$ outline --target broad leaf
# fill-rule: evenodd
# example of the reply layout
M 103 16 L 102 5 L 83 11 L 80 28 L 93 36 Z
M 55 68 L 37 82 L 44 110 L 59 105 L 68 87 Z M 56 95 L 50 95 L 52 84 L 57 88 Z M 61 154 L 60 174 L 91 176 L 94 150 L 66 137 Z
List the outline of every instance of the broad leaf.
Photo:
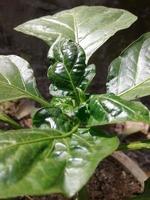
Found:
M 28 62 L 21 58 L 17 56 L 13 55 L 5 56 L 1 55 L 0 58 L 0 102 L 2 102 L 16 99 L 28 97 L 29 98 L 33 98 L 33 99 L 37 97 L 38 99 L 39 95 L 36 86 L 35 78 L 34 78 L 32 69 L 30 69 Z
M 136 19 L 134 15 L 127 11 L 120 9 L 116 9 L 99 6 L 81 6 L 72 9 L 60 12 L 52 16 L 47 16 L 32 20 L 25 23 L 17 27 L 16 30 L 27 34 L 35 36 L 45 41 L 50 47 L 54 42 L 56 43 L 59 39 L 64 38 L 70 39 L 80 44 L 85 51 L 87 60 L 88 61 L 92 54 L 107 40 L 118 31 L 122 29 L 128 28 Z M 53 53 L 51 49 L 50 54 Z
M 145 33 L 147 34 L 142 35 L 139 39 L 134 42 L 117 58 L 111 63 L 109 72 L 108 77 L 107 89 L 108 93 L 113 93 L 118 95 L 125 99 L 130 100 L 138 98 L 145 96 L 150 95 L 150 33 Z
M 72 117 L 72 118 L 67 115 L 68 114 L 63 113 L 61 109 L 57 107 L 49 108 L 42 108 L 40 109 L 34 114 L 33 119 L 33 125 L 38 128 L 51 128 L 66 132 L 70 131 L 73 127 L 77 125 L 78 122 L 77 119 Z
M 150 123 L 149 110 L 142 104 L 138 102 L 129 102 L 120 98 L 120 97 L 119 97 L 112 94 L 108 95 L 95 95 L 91 96 L 89 102 L 88 106 L 89 114 L 89 118 L 87 124 L 88 126 L 92 126 L 108 124 L 117 123 L 128 121 L 138 121 L 148 123 Z
M 10 131 L 4 133 L 0 133 L 0 199 L 25 195 L 38 195 L 54 193 L 62 193 L 67 196 L 70 197 L 76 194 L 86 183 L 94 172 L 99 162 L 109 155 L 118 147 L 119 143 L 117 137 L 107 137 L 101 132 L 96 134 L 94 130 L 91 132 L 83 130 L 78 133 L 61 134 L 60 132 L 51 129 L 47 130 L 35 129 L 31 130 L 25 128 L 24 130 Z

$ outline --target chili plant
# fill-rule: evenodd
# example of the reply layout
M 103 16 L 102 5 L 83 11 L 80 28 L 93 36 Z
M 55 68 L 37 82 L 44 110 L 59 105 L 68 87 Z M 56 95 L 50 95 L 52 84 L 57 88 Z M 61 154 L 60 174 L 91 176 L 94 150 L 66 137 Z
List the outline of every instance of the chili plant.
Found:
M 61 193 L 68 197 L 72 197 L 82 189 L 94 172 L 98 164 L 106 157 L 116 150 L 122 148 L 117 136 L 107 133 L 101 125 L 120 123 L 128 121 L 132 121 L 150 123 L 149 110 L 139 100 L 139 98 L 150 94 L 150 33 L 146 33 L 133 43 L 117 58 L 111 63 L 108 75 L 107 90 L 107 94 L 89 94 L 88 88 L 95 75 L 95 65 L 87 63 L 92 55 L 102 44 L 119 30 L 127 28 L 136 20 L 136 16 L 124 10 L 108 8 L 99 6 L 92 7 L 82 6 L 60 12 L 52 16 L 48 16 L 29 21 L 17 27 L 16 30 L 42 39 L 51 47 L 48 53 L 48 57 L 50 64 L 47 75 L 51 82 L 49 89 L 52 99 L 47 101 L 40 94 L 37 88 L 33 72 L 28 62 L 18 56 L 12 55 L 0 56 L 0 102 L 8 101 L 23 98 L 28 98 L 39 103 L 42 107 L 32 116 L 33 128 L 29 129 L 19 129 L 0 132 L 0 198 L 16 197 L 22 195 L 39 195 L 55 193 Z M 125 147 L 131 149 L 137 149 L 142 147 L 149 148 L 149 140 L 129 144 Z

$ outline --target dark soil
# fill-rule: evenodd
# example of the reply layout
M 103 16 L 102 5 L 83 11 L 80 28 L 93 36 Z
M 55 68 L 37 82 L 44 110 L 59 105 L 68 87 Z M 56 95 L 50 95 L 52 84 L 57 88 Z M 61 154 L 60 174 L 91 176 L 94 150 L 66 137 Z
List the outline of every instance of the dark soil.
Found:
M 90 200 L 124 200 L 129 198 L 127 197 L 131 197 L 134 193 L 136 193 L 140 192 L 140 188 L 141 188 L 139 184 L 132 175 L 119 164 L 116 160 L 111 157 L 110 157 L 106 159 L 105 159 L 97 169 L 94 175 L 91 179 L 88 185 L 89 191 L 91 191 L 89 194 L 90 194 Z M 92 187 L 92 191 L 91 190 Z

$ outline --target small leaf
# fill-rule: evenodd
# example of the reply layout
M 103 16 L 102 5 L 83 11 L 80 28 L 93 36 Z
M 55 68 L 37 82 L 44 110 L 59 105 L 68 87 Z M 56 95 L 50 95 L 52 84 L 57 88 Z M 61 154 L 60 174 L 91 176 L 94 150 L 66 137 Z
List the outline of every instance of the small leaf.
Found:
M 126 145 L 125 144 L 125 148 L 127 148 L 129 150 L 133 150 L 146 149 L 150 149 L 150 140 L 146 139 L 148 140 L 144 140 L 132 142 Z
M 23 129 L 25 130 L 9 131 L 0 134 L 0 161 L 1 159 L 0 168 L 0 199 L 28 195 L 39 195 L 55 193 L 62 193 L 70 198 L 77 193 L 86 183 L 94 172 L 99 162 L 116 150 L 119 144 L 118 138 L 105 136 L 102 131 L 98 132 L 85 130 L 81 130 L 77 133 L 66 133 L 66 135 L 56 130 L 48 129 Z
M 69 96 L 74 96 L 78 102 L 79 100 L 80 102 L 80 94 L 85 92 L 95 75 L 95 65 L 91 64 L 93 65 L 86 66 L 85 61 L 85 54 L 82 48 L 71 40 L 61 39 L 58 43 L 54 45 L 53 50 L 53 58 L 51 58 L 51 64 L 48 70 L 48 76 L 51 81 L 51 84 L 49 89 L 52 96 L 62 97 Z
M 75 100 L 72 98 L 68 96 L 64 97 L 53 97 L 50 103 L 50 106 L 53 107 L 61 109 L 63 113 L 64 113 L 71 117 L 74 116 L 74 112 L 76 104 L 75 105 Z
M 35 83 L 35 80 L 33 76 L 33 72 L 28 63 L 23 59 L 17 56 L 13 55 L 7 56 L 2 56 L 1 54 L 0 59 L 0 102 L 21 98 L 29 96 L 29 94 L 38 96 L 38 94 Z
M 150 95 L 150 33 L 147 33 L 142 35 L 139 39 L 134 42 L 117 58 L 111 63 L 109 72 L 108 77 L 107 89 L 108 93 L 113 93 L 120 96 L 125 99 L 130 100 L 139 98 L 145 96 Z
M 136 20 L 136 16 L 127 11 L 120 9 L 109 8 L 101 6 L 81 6 L 72 9 L 63 11 L 51 16 L 40 17 L 40 18 L 29 21 L 17 27 L 16 30 L 27 34 L 35 36 L 45 41 L 49 45 L 53 47 L 53 43 L 58 41 L 63 38 L 71 39 L 77 43 L 85 50 L 87 62 L 92 54 L 106 41 L 113 35 L 118 31 L 127 28 Z M 50 55 L 52 51 L 54 51 L 50 50 Z
M 120 98 L 121 97 L 116 96 L 112 94 L 108 94 L 110 95 L 92 95 L 89 101 L 88 108 L 90 116 L 88 121 L 87 124 L 88 126 L 92 126 L 117 123 L 128 121 L 138 121 L 148 123 L 150 123 L 149 112 L 149 110 L 142 104 L 138 102 L 129 102 Z
M 40 96 L 38 91 L 36 85 L 35 79 L 33 75 L 33 71 L 30 67 L 29 63 L 25 60 L 24 59 L 14 55 L 7 55 L 9 56 L 0 55 L 0 103 L 2 102 L 23 98 L 29 98 L 35 100 L 40 103 L 41 103 L 46 106 L 48 103 L 43 100 Z
M 15 121 L 7 115 L 4 113 L 0 112 L 0 120 L 9 124 L 13 127 L 16 128 L 20 128 L 21 126 Z
M 96 74 L 96 68 L 94 64 L 92 64 L 88 66 L 85 68 L 84 78 L 80 85 L 80 89 L 81 87 L 85 92 L 86 90 L 95 76 Z
M 69 96 L 69 92 L 64 90 L 59 89 L 55 86 L 57 85 L 50 84 L 49 89 L 50 96 L 51 95 L 55 97 L 62 97 Z
M 84 76 L 86 66 L 85 61 L 85 55 L 83 50 L 80 46 L 69 40 L 64 39 L 60 41 L 54 46 L 53 52 L 54 56 L 52 59 L 52 65 L 49 67 L 48 72 L 48 77 L 51 81 L 51 83 L 59 89 L 61 90 L 68 91 L 73 91 L 76 95 L 76 87 L 80 85 L 83 79 L 83 74 Z
M 71 118 L 67 115 L 63 113 L 61 109 L 57 107 L 58 108 L 52 107 L 54 108 L 50 107 L 52 108 L 42 108 L 40 109 L 34 114 L 33 119 L 33 125 L 38 128 L 51 128 L 66 132 L 71 131 L 71 129 L 77 125 L 77 119 L 73 118 L 73 117 Z

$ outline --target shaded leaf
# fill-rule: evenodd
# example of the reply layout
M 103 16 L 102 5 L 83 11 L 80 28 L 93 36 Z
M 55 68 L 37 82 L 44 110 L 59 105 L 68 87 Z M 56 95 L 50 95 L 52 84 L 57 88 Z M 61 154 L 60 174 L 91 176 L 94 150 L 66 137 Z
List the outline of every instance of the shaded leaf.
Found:
M 88 61 L 92 54 L 107 40 L 118 31 L 122 29 L 128 28 L 136 19 L 134 15 L 127 11 L 120 9 L 116 9 L 99 6 L 82 6 L 71 9 L 63 11 L 51 16 L 40 17 L 40 18 L 29 21 L 17 27 L 16 30 L 27 34 L 35 36 L 45 41 L 49 45 L 53 47 L 52 43 L 59 41 L 59 39 L 64 38 L 70 39 L 80 44 L 81 47 L 85 50 L 87 61 Z M 53 51 L 52 48 L 49 53 L 51 55 Z
M 149 110 L 142 104 L 138 102 L 129 102 L 119 97 L 112 94 L 106 95 L 108 94 L 104 95 L 94 95 L 90 98 L 88 106 L 90 116 L 88 122 L 88 126 L 102 125 L 107 124 L 118 123 L 128 121 L 137 121 L 141 122 L 150 123 L 149 112 Z
M 134 42 L 117 58 L 111 63 L 109 72 L 108 76 L 107 91 L 109 93 L 113 93 L 120 96 L 125 99 L 130 100 L 138 98 L 145 96 L 150 95 L 150 33 L 147 33 L 142 35 L 139 39 Z
M 88 66 L 85 68 L 84 78 L 81 83 L 80 85 L 80 89 L 81 87 L 85 92 L 86 90 L 95 76 L 96 74 L 96 68 L 94 64 L 92 64 Z
M 60 108 L 52 107 L 54 108 L 50 107 L 52 108 L 42 108 L 40 109 L 34 114 L 33 119 L 33 125 L 38 128 L 51 128 L 66 132 L 70 131 L 73 127 L 77 125 L 78 122 L 76 118 L 70 117 L 64 113 L 62 111 Z
M 0 168 L 0 198 L 6 198 L 27 195 L 38 195 L 54 193 L 62 193 L 70 197 L 77 193 L 86 183 L 94 172 L 99 162 L 112 153 L 118 146 L 119 142 L 117 137 L 108 137 L 103 134 L 103 132 L 95 133 L 95 131 L 90 132 L 87 130 L 81 130 L 77 133 L 68 133 L 64 134 L 55 130 L 49 129 L 23 129 L 25 130 L 9 131 L 4 133 L 0 133 L 0 161 L 1 159 Z
M 29 63 L 23 59 L 18 56 L 13 55 L 5 56 L 1 55 L 0 58 L 0 102 L 2 102 L 26 97 L 34 99 L 34 97 L 39 97 L 39 95 L 36 85 L 35 79 L 33 75 L 33 71 L 30 67 Z

